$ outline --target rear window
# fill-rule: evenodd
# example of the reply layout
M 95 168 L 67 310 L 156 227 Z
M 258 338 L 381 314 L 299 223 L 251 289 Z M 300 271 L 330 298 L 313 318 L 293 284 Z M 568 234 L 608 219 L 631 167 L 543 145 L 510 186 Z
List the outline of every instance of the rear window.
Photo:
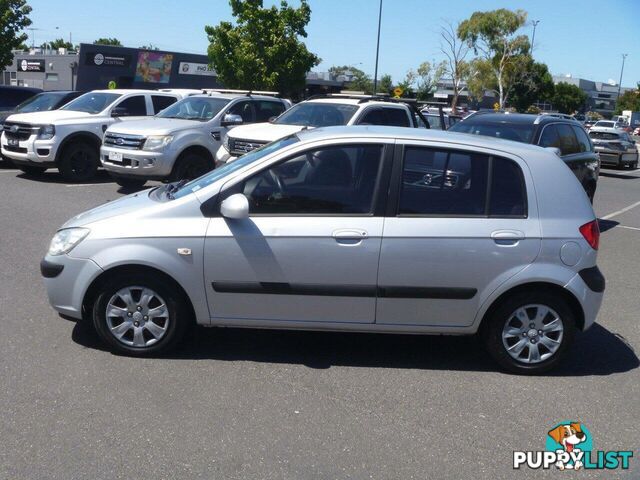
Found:
M 509 123 L 508 121 L 500 122 L 480 122 L 470 119 L 458 122 L 450 128 L 450 131 L 464 133 L 487 136 L 525 143 L 531 143 L 535 127 L 531 124 Z
M 619 134 L 611 132 L 605 132 L 591 131 L 590 130 L 589 135 L 592 139 L 605 140 L 619 140 L 620 138 Z

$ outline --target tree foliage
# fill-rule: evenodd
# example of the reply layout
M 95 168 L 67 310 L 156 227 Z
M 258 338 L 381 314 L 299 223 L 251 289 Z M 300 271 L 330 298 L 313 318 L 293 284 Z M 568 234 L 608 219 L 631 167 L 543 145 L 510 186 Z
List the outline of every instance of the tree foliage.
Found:
M 561 82 L 555 85 L 554 93 L 551 99 L 554 108 L 557 109 L 560 113 L 573 114 L 575 111 L 579 111 L 584 106 L 588 96 L 578 86 L 564 82 Z
M 476 86 L 480 90 L 489 89 L 497 92 L 500 108 L 504 108 L 508 97 L 508 91 L 516 72 L 514 65 L 518 61 L 518 57 L 528 53 L 530 46 L 527 36 L 514 34 L 526 23 L 527 13 L 522 10 L 513 11 L 506 9 L 498 9 L 493 11 L 473 13 L 470 18 L 460 23 L 457 30 L 458 37 L 468 45 L 479 58 L 475 60 L 475 69 L 483 74 L 484 85 Z
M 32 23 L 28 16 L 32 9 L 26 2 L 26 0 L 0 0 L 0 70 L 4 70 L 6 66 L 11 65 L 13 58 L 12 50 L 17 49 L 23 46 L 28 37 L 23 31 L 27 27 Z
M 60 48 L 65 48 L 69 50 L 74 50 L 74 48 L 73 44 L 67 41 L 66 42 L 63 38 L 59 38 L 52 41 L 43 43 L 40 48 L 50 48 L 54 50 L 56 50 Z
M 619 97 L 616 103 L 615 114 L 620 115 L 623 110 L 640 111 L 640 82 L 639 82 L 636 90 L 629 90 L 627 91 Z
M 118 46 L 122 46 L 121 42 L 116 38 L 99 38 L 92 43 L 95 45 L 99 45 Z
M 521 58 L 519 62 L 515 65 L 517 69 L 513 82 L 510 87 L 510 91 L 509 95 L 510 99 L 509 104 L 519 112 L 525 112 L 531 105 L 537 101 L 545 101 L 550 100 L 554 93 L 554 86 L 553 79 L 546 64 L 537 62 L 527 55 Z
M 336 79 L 341 76 L 349 77 L 348 88 L 355 91 L 361 91 L 367 94 L 373 94 L 373 82 L 372 78 L 359 68 L 352 66 L 344 65 L 342 66 L 333 66 L 329 68 L 329 73 L 332 78 Z
M 149 45 L 143 45 L 139 47 L 139 49 L 146 50 L 154 51 L 158 51 L 159 49 L 158 47 L 150 43 Z
M 229 88 L 262 89 L 276 90 L 285 94 L 294 95 L 301 91 L 305 85 L 306 74 L 311 68 L 320 63 L 320 59 L 314 54 L 310 52 L 300 38 L 308 36 L 305 28 L 310 20 L 311 10 L 306 0 L 301 0 L 299 8 L 291 7 L 283 0 L 278 7 L 263 8 L 263 0 L 230 0 L 233 16 L 237 22 L 234 26 L 231 22 L 221 22 L 216 26 L 205 26 L 210 44 L 208 48 L 209 59 L 216 71 L 221 82 Z

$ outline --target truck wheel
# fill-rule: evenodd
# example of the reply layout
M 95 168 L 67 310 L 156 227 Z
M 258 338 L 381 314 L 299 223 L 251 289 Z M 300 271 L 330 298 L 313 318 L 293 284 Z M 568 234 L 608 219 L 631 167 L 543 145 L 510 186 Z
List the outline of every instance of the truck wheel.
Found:
M 28 165 L 20 165 L 18 168 L 24 173 L 29 176 L 38 176 L 43 174 L 47 169 L 48 168 L 43 167 Z
M 99 163 L 99 153 L 95 147 L 87 143 L 74 143 L 66 147 L 60 158 L 58 165 L 60 172 L 65 180 L 74 182 L 90 180 L 95 176 Z
M 145 185 L 146 181 L 145 179 L 128 178 L 122 177 L 113 177 L 116 183 L 123 188 L 132 189 L 142 188 Z
M 173 176 L 173 180 L 184 180 L 182 179 L 192 180 L 201 176 L 214 169 L 214 164 L 210 159 L 195 153 L 187 153 L 179 158 L 175 167 Z
M 480 333 L 486 348 L 495 361 L 504 369 L 518 374 L 538 374 L 553 368 L 559 363 L 573 340 L 575 333 L 575 318 L 566 301 L 558 294 L 543 290 L 534 290 L 516 294 L 506 300 L 484 320 Z

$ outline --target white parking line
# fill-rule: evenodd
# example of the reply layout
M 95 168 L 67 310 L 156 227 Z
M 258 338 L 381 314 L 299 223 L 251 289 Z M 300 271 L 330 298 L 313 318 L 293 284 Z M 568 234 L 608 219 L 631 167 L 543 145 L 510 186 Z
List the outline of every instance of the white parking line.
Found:
M 624 208 L 617 211 L 611 213 L 605 216 L 601 217 L 602 220 L 606 220 L 626 212 L 638 206 L 640 206 L 640 201 L 639 201 Z
M 0 169 L 0 173 L 14 173 L 21 172 L 21 170 L 15 169 Z
M 80 187 L 97 186 L 106 185 L 113 186 L 113 183 L 91 183 L 89 184 L 67 184 L 64 186 L 69 187 Z
M 627 229 L 631 230 L 640 231 L 640 228 L 627 226 L 621 225 L 616 225 L 615 228 L 620 228 Z

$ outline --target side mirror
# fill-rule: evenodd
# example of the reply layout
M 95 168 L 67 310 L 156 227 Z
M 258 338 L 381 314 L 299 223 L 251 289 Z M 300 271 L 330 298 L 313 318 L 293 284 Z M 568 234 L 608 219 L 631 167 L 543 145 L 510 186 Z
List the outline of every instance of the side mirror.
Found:
M 221 205 L 220 210 L 221 214 L 226 218 L 233 219 L 243 219 L 248 218 L 249 212 L 249 202 L 245 195 L 238 193 L 239 194 L 234 194 L 224 200 Z
M 111 113 L 112 118 L 113 117 L 118 117 L 127 116 L 127 109 L 123 107 L 114 107 Z
M 240 115 L 230 114 L 225 114 L 221 121 L 221 126 L 235 126 L 239 125 L 243 123 L 243 119 Z

